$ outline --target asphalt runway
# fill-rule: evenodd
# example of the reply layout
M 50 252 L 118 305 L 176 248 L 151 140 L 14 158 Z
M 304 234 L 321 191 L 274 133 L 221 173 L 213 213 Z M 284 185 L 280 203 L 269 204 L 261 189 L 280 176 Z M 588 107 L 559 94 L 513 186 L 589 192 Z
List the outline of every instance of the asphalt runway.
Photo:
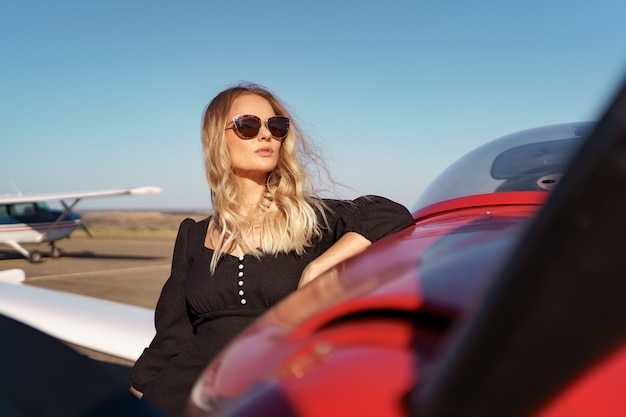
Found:
M 62 251 L 62 257 L 50 259 L 47 245 L 39 245 L 44 257 L 41 263 L 34 264 L 29 262 L 18 253 L 6 248 L 0 249 L 0 270 L 18 268 L 24 270 L 26 277 L 26 284 L 51 289 L 80 294 L 148 308 L 154 308 L 162 287 L 169 274 L 175 235 L 168 237 L 90 237 L 73 234 L 70 239 L 59 241 L 57 245 Z M 28 250 L 34 246 L 24 245 Z

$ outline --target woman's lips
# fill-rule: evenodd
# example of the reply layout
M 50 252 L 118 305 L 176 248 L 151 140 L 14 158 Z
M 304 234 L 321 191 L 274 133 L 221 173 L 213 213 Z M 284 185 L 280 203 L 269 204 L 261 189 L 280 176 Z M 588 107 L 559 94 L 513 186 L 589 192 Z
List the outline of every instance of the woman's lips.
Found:
M 256 149 L 255 153 L 261 156 L 272 156 L 274 152 L 274 150 L 270 148 L 261 148 L 257 150 Z

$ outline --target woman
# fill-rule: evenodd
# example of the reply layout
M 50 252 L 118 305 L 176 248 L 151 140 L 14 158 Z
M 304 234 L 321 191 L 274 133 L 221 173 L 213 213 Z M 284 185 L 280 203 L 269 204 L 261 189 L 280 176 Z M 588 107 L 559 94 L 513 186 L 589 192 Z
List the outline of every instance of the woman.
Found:
M 156 336 L 132 369 L 130 375 L 133 390 L 172 417 L 181 415 L 193 383 L 212 358 L 234 337 L 257 317 L 287 295 L 334 265 L 360 252 L 374 241 L 410 225 L 414 221 L 405 207 L 380 197 L 362 197 L 353 201 L 323 200 L 314 196 L 302 159 L 309 156 L 304 135 L 292 120 L 286 107 L 268 90 L 256 85 L 242 85 L 224 91 L 216 96 L 205 110 L 202 135 L 207 179 L 210 186 L 214 214 L 199 223 L 187 218 L 180 226 L 174 250 L 171 274 L 162 291 L 155 312 Z

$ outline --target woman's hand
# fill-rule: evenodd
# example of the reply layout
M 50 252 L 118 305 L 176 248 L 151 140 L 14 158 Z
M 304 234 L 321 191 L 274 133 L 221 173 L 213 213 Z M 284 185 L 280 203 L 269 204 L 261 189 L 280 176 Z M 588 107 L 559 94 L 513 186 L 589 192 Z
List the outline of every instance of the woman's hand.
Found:
M 137 397 L 141 399 L 143 395 L 144 394 L 133 387 L 131 385 L 130 390 L 130 392 Z
M 303 271 L 298 287 L 299 288 L 305 285 L 313 280 L 329 269 L 343 261 L 361 252 L 371 244 L 370 240 L 355 232 L 349 232 L 345 234 L 327 250 L 321 255 L 310 263 L 307 266 Z

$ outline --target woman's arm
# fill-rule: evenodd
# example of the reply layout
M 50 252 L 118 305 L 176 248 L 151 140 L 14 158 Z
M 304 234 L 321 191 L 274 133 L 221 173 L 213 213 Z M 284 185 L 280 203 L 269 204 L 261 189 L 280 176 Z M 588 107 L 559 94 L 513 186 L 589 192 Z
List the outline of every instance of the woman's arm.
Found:
M 333 219 L 331 225 L 336 242 L 309 264 L 303 271 L 298 287 L 302 287 L 326 271 L 343 261 L 361 252 L 373 242 L 403 229 L 414 223 L 411 213 L 402 205 L 383 197 L 370 195 L 371 196 L 363 196 L 351 201 L 343 200 L 324 200 L 330 207 L 329 213 Z
M 172 357 L 176 356 L 180 351 L 193 336 L 193 329 L 187 311 L 185 293 L 188 271 L 187 251 L 189 230 L 196 222 L 191 219 L 185 219 L 180 225 L 173 252 L 171 273 L 163 287 L 155 309 L 155 323 L 156 333 L 149 346 L 143 352 L 130 370 L 129 375 L 132 387 L 138 392 L 142 392 L 145 387 Z
M 302 274 L 298 287 L 302 287 L 329 269 L 341 262 L 361 252 L 372 243 L 365 237 L 355 232 L 347 232 L 328 249 L 313 261 L 307 265 Z

